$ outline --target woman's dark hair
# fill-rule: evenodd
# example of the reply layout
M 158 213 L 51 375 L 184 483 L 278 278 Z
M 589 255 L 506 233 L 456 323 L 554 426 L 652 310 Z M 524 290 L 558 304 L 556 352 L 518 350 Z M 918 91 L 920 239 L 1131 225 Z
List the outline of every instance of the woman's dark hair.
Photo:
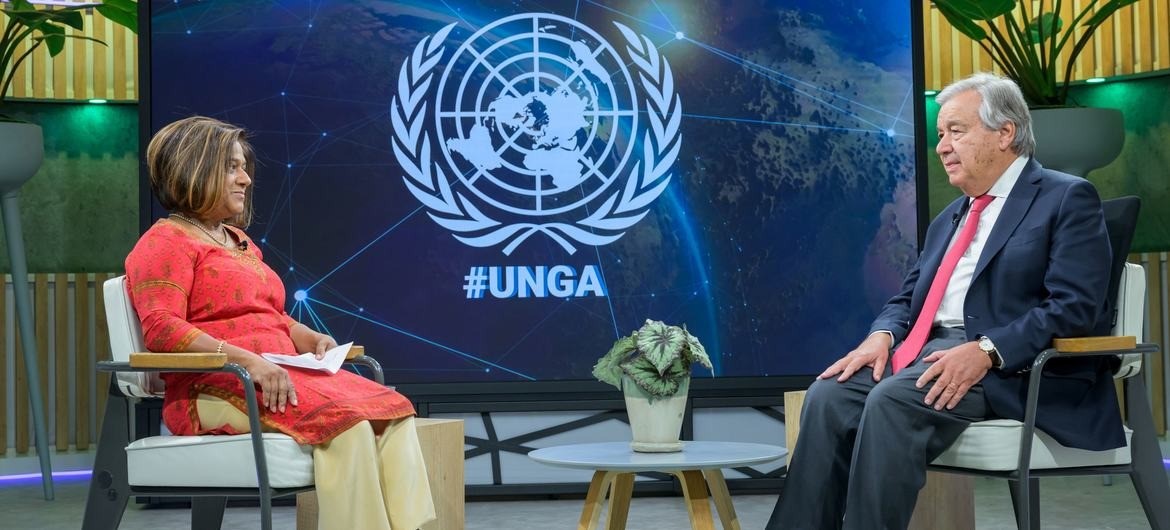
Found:
M 253 176 L 255 163 L 253 150 L 246 139 L 246 131 L 239 127 L 203 116 L 194 116 L 167 124 L 153 136 L 146 150 L 146 159 L 152 191 L 163 207 L 172 212 L 186 214 L 202 219 L 215 209 L 219 200 L 225 195 L 226 179 L 234 145 L 238 142 L 243 150 L 245 161 L 244 170 Z M 246 188 L 244 212 L 226 222 L 245 229 L 252 221 L 252 185 Z

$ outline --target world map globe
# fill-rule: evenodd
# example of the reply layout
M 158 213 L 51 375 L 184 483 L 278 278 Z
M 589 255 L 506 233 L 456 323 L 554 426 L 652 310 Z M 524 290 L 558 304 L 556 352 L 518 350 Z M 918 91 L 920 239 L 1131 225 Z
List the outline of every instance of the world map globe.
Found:
M 456 51 L 439 80 L 436 129 L 447 165 L 477 198 L 498 209 L 525 216 L 553 215 L 575 210 L 603 196 L 615 181 L 625 178 L 635 163 L 630 132 L 638 129 L 638 101 L 626 62 L 610 44 L 593 30 L 571 19 L 544 13 L 507 17 L 477 31 Z

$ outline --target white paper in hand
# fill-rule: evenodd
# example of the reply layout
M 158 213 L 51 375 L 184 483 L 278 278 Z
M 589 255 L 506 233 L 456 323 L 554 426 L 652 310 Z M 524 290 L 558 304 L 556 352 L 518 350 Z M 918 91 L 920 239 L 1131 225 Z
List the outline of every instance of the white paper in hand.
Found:
M 348 342 L 327 351 L 322 359 L 318 360 L 313 353 L 305 353 L 297 356 L 271 353 L 261 353 L 262 357 L 276 364 L 308 369 L 326 371 L 335 375 L 344 362 L 353 342 Z

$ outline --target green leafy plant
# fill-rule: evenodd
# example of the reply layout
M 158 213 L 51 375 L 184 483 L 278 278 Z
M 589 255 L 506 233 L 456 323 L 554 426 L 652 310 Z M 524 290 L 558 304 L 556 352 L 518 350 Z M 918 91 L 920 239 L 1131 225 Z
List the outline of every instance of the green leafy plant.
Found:
M 1059 15 L 1064 4 L 1073 0 L 1041 0 L 1035 10 L 1031 9 L 1033 1 L 1003 0 L 931 0 L 933 4 L 954 28 L 978 43 L 991 57 L 1005 75 L 1015 80 L 1031 105 L 1037 107 L 1066 105 L 1071 75 L 1077 59 L 1089 42 L 1094 32 L 1120 8 L 1136 3 L 1139 0 L 1087 0 L 1071 22 L 1066 23 Z M 1061 73 L 1058 58 L 1067 46 L 1071 46 L 1067 64 Z M 1081 36 L 1076 36 L 1075 31 L 1078 26 L 1082 28 Z M 995 20 L 1001 18 L 1003 24 L 996 24 Z
M 0 37 L 0 109 L 20 65 L 43 45 L 52 58 L 62 52 L 67 38 L 92 41 L 104 45 L 103 41 L 88 36 L 67 34 L 66 26 L 82 32 L 84 28 L 83 10 L 93 8 L 106 18 L 137 33 L 137 5 L 135 0 L 105 0 L 100 3 L 82 4 L 51 8 L 38 8 L 27 0 L 0 0 L 1 9 L 7 20 Z M 27 40 L 31 41 L 31 45 L 17 55 L 18 45 Z
M 642 389 L 654 398 L 663 398 L 675 395 L 683 381 L 690 377 L 692 364 L 696 362 L 709 369 L 713 367 L 701 342 L 683 327 L 667 325 L 660 321 L 647 320 L 642 327 L 628 336 L 617 340 L 607 354 L 600 358 L 593 369 L 593 374 L 597 379 L 620 389 L 623 376 L 627 376 Z

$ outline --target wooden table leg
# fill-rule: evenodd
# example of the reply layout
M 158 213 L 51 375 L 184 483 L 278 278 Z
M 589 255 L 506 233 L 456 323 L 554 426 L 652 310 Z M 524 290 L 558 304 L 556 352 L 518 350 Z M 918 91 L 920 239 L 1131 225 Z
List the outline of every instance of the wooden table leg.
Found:
M 624 530 L 628 516 L 635 475 L 634 473 L 618 473 L 614 479 L 611 488 L 606 530 Z
M 709 489 L 722 525 L 723 530 L 740 530 L 741 527 L 734 509 L 724 477 L 723 472 L 719 469 L 708 469 L 703 471 L 704 476 Z
M 680 480 L 693 530 L 715 530 L 714 521 L 712 516 L 706 482 L 701 471 L 697 470 L 687 470 L 674 473 Z
M 578 526 L 578 530 L 596 530 L 599 521 L 601 510 L 601 503 L 605 498 L 612 482 L 617 473 L 610 471 L 597 470 L 594 474 L 589 487 Z

